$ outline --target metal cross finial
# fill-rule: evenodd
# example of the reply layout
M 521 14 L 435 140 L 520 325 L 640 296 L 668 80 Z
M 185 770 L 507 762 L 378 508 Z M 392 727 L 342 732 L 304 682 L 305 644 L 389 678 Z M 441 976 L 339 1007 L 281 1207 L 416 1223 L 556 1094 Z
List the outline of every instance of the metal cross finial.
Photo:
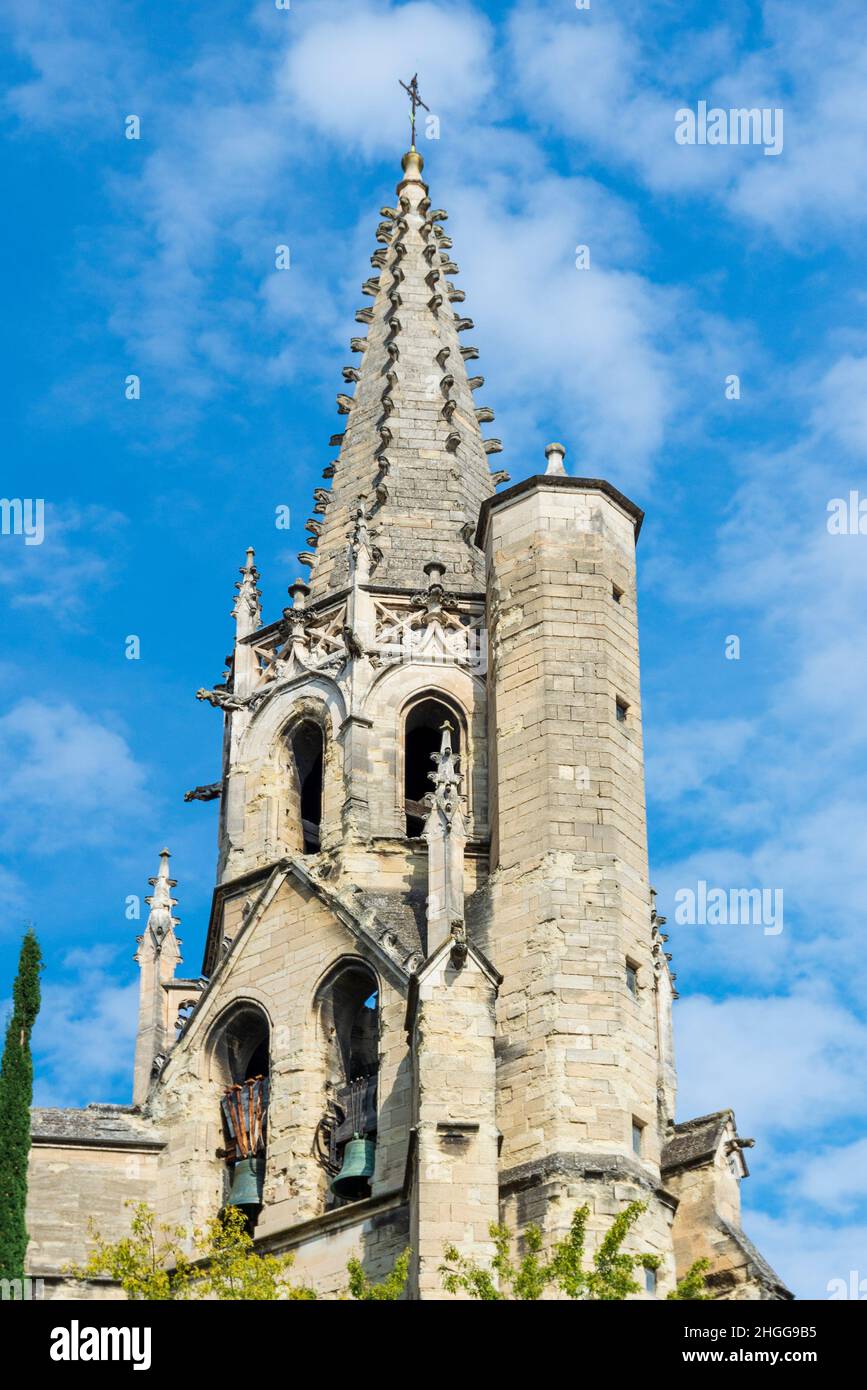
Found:
M 418 107 L 422 107 L 426 112 L 430 110 L 422 100 L 419 94 L 416 72 L 408 84 L 399 79 L 399 83 L 409 95 L 411 100 L 411 113 L 410 117 L 411 129 L 411 147 L 415 149 L 415 136 L 416 114 Z

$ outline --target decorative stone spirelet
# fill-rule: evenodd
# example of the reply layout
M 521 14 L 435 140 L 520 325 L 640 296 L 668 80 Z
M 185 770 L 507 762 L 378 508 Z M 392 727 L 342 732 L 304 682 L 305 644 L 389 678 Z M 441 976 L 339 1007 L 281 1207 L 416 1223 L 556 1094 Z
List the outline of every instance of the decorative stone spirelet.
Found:
M 552 442 L 545 449 L 545 455 L 547 460 L 546 475 L 555 475 L 560 476 L 565 475 L 566 471 L 564 464 L 564 460 L 566 452 L 565 446 L 557 442 Z

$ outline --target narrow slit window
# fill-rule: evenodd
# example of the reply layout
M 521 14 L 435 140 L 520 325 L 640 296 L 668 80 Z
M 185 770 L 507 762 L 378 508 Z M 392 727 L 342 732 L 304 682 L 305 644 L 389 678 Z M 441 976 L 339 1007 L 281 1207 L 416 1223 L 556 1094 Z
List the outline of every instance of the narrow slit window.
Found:
M 631 1130 L 632 1147 L 633 1151 L 636 1156 L 641 1156 L 643 1148 L 643 1135 L 644 1125 L 637 1120 L 633 1118 Z
M 638 994 L 637 968 L 634 963 L 627 961 L 625 971 L 627 988 L 633 997 L 637 998 Z
M 615 603 L 620 603 L 624 595 L 624 590 L 615 583 L 612 583 L 612 596 Z
M 620 697 L 616 697 L 616 718 L 618 722 L 623 723 L 627 722 L 627 716 L 629 708 L 628 703 Z

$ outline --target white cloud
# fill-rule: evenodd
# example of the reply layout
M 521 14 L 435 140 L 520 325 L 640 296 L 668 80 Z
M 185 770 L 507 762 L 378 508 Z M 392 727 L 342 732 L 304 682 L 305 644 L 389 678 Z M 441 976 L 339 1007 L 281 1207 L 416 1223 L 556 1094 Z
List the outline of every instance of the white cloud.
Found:
M 29 64 L 32 72 L 4 92 L 2 105 L 5 111 L 29 127 L 64 135 L 90 124 L 102 128 L 103 134 L 113 129 L 121 139 L 123 118 L 134 106 L 118 111 L 118 92 L 123 89 L 128 99 L 136 99 L 140 88 L 134 76 L 133 46 L 122 41 L 117 29 L 117 11 L 96 0 L 74 12 L 61 6 L 35 6 L 27 0 L 6 0 L 3 25 L 9 32 L 14 51 Z
M 665 801 L 678 800 L 689 793 L 701 789 L 719 776 L 741 766 L 745 751 L 756 732 L 756 722 L 741 718 L 722 718 L 717 720 L 703 719 L 661 727 L 656 733 L 655 744 L 648 751 L 646 765 L 647 781 L 652 785 L 654 797 Z
M 0 936 L 17 937 L 22 934 L 28 918 L 28 893 L 27 886 L 18 874 L 0 865 Z
M 542 155 L 521 141 L 501 149 L 493 138 L 481 142 L 474 168 L 450 163 L 444 174 L 432 173 L 433 197 L 450 211 L 449 229 L 467 293 L 465 310 L 479 326 L 469 339 L 481 348 L 480 367 L 492 386 L 484 399 L 498 410 L 494 432 L 508 442 L 511 454 L 501 462 L 522 457 L 522 471 L 544 468 L 543 447 L 552 438 L 562 439 L 568 446 L 567 468 L 577 475 L 607 477 L 626 490 L 645 484 L 666 433 L 674 428 L 699 432 L 711 398 L 707 382 L 722 379 L 734 335 L 730 324 L 702 313 L 686 290 L 656 283 L 640 269 L 649 249 L 630 206 L 589 179 L 571 178 L 547 168 Z M 590 248 L 590 270 L 576 268 L 577 246 Z
M 448 197 L 458 258 L 469 293 L 466 307 L 479 323 L 478 341 L 493 390 L 502 402 L 503 432 L 516 452 L 536 444 L 538 471 L 544 471 L 542 448 L 549 440 L 538 433 L 543 421 L 556 420 L 557 437 L 574 446 L 568 462 L 574 470 L 590 474 L 616 460 L 616 482 L 631 486 L 661 443 L 665 427 L 680 400 L 666 338 L 672 330 L 677 296 L 658 289 L 639 275 L 606 264 L 608 234 L 603 232 L 604 201 L 578 181 L 573 183 L 551 176 L 524 183 L 518 194 L 501 180 L 487 187 L 465 187 Z M 580 272 L 575 266 L 575 246 L 590 244 L 592 269 Z M 523 342 L 532 342 L 532 361 L 524 350 Z
M 485 18 L 468 6 L 435 4 L 422 1 L 403 5 L 372 4 L 347 7 L 343 4 L 318 5 L 315 17 L 287 52 L 278 90 L 291 102 L 296 116 L 316 127 L 318 133 L 364 153 L 389 152 L 409 145 L 408 102 L 398 89 L 398 77 L 405 81 L 421 66 L 420 91 L 431 111 L 447 126 L 450 121 L 464 127 L 485 102 L 495 82 L 491 28 Z M 425 112 L 419 112 L 418 145 L 423 146 Z
M 799 1206 L 779 1217 L 753 1210 L 747 1212 L 745 1222 L 750 1236 L 767 1259 L 799 1298 L 822 1300 L 830 1297 L 829 1284 L 842 1279 L 847 1289 L 867 1280 L 867 1225 L 856 1223 L 843 1227 L 813 1219 L 809 1209 Z M 867 1281 L 862 1292 L 854 1295 L 863 1299 L 867 1291 Z
M 841 443 L 845 449 L 862 456 L 867 453 L 867 357 L 845 354 L 835 361 L 820 382 L 816 393 L 817 398 L 812 415 L 812 423 L 817 432 Z
M 41 544 L 27 545 L 22 536 L 0 536 L 0 592 L 5 591 L 7 604 L 15 608 L 45 609 L 67 620 L 79 621 L 96 592 L 101 592 L 113 582 L 117 545 L 126 517 L 99 505 L 80 507 L 70 504 L 59 505 L 45 499 L 44 539 Z
M 715 1001 L 699 994 L 678 1000 L 675 1012 L 679 1082 L 678 1114 L 684 1119 L 728 1106 L 736 1110 L 740 1132 L 769 1139 L 783 1134 L 814 1135 L 830 1122 L 863 1114 L 867 1103 L 867 1074 L 853 1063 L 867 1049 L 867 1025 L 822 990 L 803 990 L 793 995 L 731 997 Z
M 132 978 L 122 985 L 107 969 L 106 952 L 97 951 L 93 956 L 83 951 L 71 954 L 67 961 L 67 979 L 44 979 L 42 1007 L 35 1027 L 33 1043 L 36 1075 L 33 1103 L 40 1106 L 78 1105 L 113 1094 L 128 1095 L 137 1022 L 138 982 Z
M 121 826 L 140 816 L 148 804 L 145 769 L 137 763 L 123 735 L 91 713 L 64 702 L 54 704 L 26 696 L 0 717 L 0 841 L 8 847 L 26 847 L 30 853 L 47 854 L 80 846 L 105 846 L 113 842 Z
M 798 1176 L 797 1185 L 805 1200 L 829 1211 L 846 1212 L 867 1199 L 867 1137 L 835 1148 L 825 1147 L 805 1157 Z M 863 1271 L 867 1277 L 867 1268 Z
M 809 245 L 809 239 L 860 230 L 862 190 L 867 169 L 867 119 L 863 99 L 863 71 L 867 41 L 863 7 L 854 0 L 836 0 L 820 10 L 805 0 L 768 0 L 761 6 L 764 30 L 760 46 L 744 22 L 682 29 L 675 35 L 659 20 L 658 9 L 635 6 L 624 16 L 600 11 L 553 21 L 546 10 L 525 5 L 511 22 L 512 42 L 520 92 L 531 120 L 547 120 L 560 132 L 587 142 L 600 156 L 637 172 L 651 189 L 681 195 L 702 194 L 757 227 L 769 228 L 782 242 Z M 679 146 L 674 139 L 676 110 L 702 101 L 722 107 L 783 108 L 784 151 L 770 158 L 757 146 Z
M 676 965 L 708 982 L 717 973 L 732 986 L 744 976 L 772 987 L 822 976 L 844 980 L 855 990 L 867 982 L 867 966 L 862 947 L 867 897 L 867 832 L 863 812 L 863 789 L 867 763 L 867 614 L 863 598 L 867 537 L 828 535 L 827 502 L 861 481 L 862 359 L 845 354 L 816 372 L 804 366 L 792 391 L 799 394 L 805 381 L 818 383 L 800 406 L 806 419 L 789 449 L 745 456 L 738 464 L 744 480 L 736 487 L 713 554 L 670 566 L 670 597 L 702 624 L 718 623 L 720 632 L 746 632 L 739 664 L 725 672 L 749 713 L 750 739 L 740 743 L 742 715 L 700 719 L 695 732 L 672 717 L 650 739 L 649 795 L 660 804 L 669 831 L 683 825 L 688 849 L 653 865 L 662 911 L 671 916 L 673 891 L 702 879 L 724 887 L 765 886 L 784 890 L 786 924 L 782 938 L 729 928 L 671 928 Z M 688 794 L 683 804 L 671 792 Z

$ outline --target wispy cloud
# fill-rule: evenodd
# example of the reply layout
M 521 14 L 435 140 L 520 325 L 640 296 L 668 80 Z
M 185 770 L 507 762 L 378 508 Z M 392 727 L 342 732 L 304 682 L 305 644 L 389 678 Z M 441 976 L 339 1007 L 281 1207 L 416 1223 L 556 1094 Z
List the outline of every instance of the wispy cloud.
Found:
M 727 22 L 684 27 L 676 33 L 659 20 L 659 9 L 632 4 L 627 14 L 597 9 L 556 19 L 537 5 L 521 6 L 512 22 L 512 42 L 521 95 L 531 121 L 546 120 L 563 134 L 584 142 L 598 155 L 634 172 L 654 191 L 709 200 L 736 221 L 769 230 L 785 244 L 809 247 L 812 241 L 850 235 L 860 227 L 861 190 L 867 170 L 867 122 L 862 95 L 867 34 L 862 6 L 855 0 L 834 0 L 820 11 L 807 0 L 765 0 L 760 8 L 764 42 L 757 48 L 745 9 Z M 785 145 L 778 158 L 765 158 L 761 148 L 727 145 L 683 146 L 675 143 L 675 113 L 700 101 L 724 108 L 783 108 Z
M 21 535 L 0 536 L 0 591 L 10 607 L 47 610 L 64 619 L 79 623 L 96 594 L 116 581 L 118 550 L 126 520 L 122 514 L 99 505 L 81 507 L 68 503 L 59 505 L 45 498 L 44 538 L 41 544 L 27 545 Z
M 125 969 L 117 970 L 117 950 L 109 952 L 98 946 L 88 950 L 78 949 L 66 956 L 64 976 L 44 982 L 42 1007 L 34 1034 L 34 1053 L 36 1065 L 35 1104 L 45 1106 L 78 1105 L 85 1101 L 115 1097 L 120 1100 L 128 1099 L 137 1017 L 138 984 Z
M 122 825 L 140 817 L 147 808 L 149 796 L 145 769 L 138 764 L 123 733 L 98 717 L 67 702 L 50 703 L 26 696 L 0 717 L 0 842 L 6 847 L 44 855 L 77 846 L 106 848 L 114 842 Z

